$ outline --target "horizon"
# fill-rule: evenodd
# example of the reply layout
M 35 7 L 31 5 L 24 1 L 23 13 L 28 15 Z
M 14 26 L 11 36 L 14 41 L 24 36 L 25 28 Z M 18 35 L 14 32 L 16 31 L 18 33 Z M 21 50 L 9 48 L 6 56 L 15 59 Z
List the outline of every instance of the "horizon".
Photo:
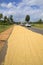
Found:
M 43 0 L 37 0 L 39 1 L 35 0 L 0 0 L 0 13 L 1 13 L 5 16 L 13 15 L 14 21 L 19 21 L 23 22 L 24 21 L 27 14 L 30 15 L 30 21 L 36 21 L 40 19 L 42 19 L 43 21 Z

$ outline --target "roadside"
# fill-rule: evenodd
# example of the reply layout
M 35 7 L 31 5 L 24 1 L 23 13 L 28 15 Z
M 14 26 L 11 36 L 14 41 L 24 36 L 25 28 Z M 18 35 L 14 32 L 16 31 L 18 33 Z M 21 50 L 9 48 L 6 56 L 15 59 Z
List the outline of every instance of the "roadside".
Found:
M 43 29 L 43 24 L 32 24 L 32 28 L 33 27 L 40 29 Z
M 4 32 L 0 33 L 0 53 L 3 48 L 5 44 L 11 33 L 13 29 L 13 25 L 11 26 L 6 30 Z
M 43 29 L 41 29 L 34 27 L 25 27 L 28 29 L 32 31 L 43 35 Z
M 3 64 L 4 65 L 43 65 L 43 36 L 40 34 L 36 34 L 38 33 L 32 32 L 32 31 L 27 29 L 24 27 L 17 25 L 15 26 L 14 27 L 12 33 L 9 39 L 8 40 L 7 45 L 8 43 L 7 53 L 6 53 L 4 58 L 4 62 L 3 62 L 1 62 L 1 64 L 2 65 L 2 64 L 3 63 Z M 3 56 L 3 52 L 2 54 L 1 58 Z
M 4 25 L 0 25 L 0 33 L 3 32 L 12 26 L 13 25 L 8 24 L 10 25 L 6 25 L 2 24 Z
M 30 27 L 23 25 L 22 26 L 32 31 L 43 35 L 43 24 L 31 24 L 31 27 Z

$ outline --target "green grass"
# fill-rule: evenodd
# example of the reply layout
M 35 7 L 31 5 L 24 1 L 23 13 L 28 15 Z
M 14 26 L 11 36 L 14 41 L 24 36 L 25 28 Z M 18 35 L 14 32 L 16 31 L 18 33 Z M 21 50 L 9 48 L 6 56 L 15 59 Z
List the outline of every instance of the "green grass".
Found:
M 0 25 L 0 33 L 6 30 L 12 26 L 10 25 Z
M 39 28 L 43 29 L 43 24 L 32 24 L 33 27 Z

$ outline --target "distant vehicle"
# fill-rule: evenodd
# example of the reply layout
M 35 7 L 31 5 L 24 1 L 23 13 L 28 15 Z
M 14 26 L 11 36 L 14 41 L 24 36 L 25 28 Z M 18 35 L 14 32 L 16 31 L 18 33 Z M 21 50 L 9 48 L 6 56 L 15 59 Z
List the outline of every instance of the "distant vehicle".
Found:
M 26 27 L 31 27 L 31 25 L 29 24 L 25 24 Z

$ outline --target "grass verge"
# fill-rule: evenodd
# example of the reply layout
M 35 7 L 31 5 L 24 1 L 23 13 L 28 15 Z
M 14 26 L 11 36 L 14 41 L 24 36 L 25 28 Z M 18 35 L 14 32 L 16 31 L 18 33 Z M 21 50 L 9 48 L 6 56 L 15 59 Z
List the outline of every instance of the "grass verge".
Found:
M 12 31 L 13 28 L 13 25 L 0 25 L 0 32 L 2 32 L 2 33 L 0 33 L 0 52 L 4 46 Z M 3 31 L 3 32 L 2 32 Z
M 43 29 L 43 24 L 32 24 L 32 26 L 38 28 Z
M 0 33 L 6 30 L 12 26 L 13 25 L 0 25 Z

